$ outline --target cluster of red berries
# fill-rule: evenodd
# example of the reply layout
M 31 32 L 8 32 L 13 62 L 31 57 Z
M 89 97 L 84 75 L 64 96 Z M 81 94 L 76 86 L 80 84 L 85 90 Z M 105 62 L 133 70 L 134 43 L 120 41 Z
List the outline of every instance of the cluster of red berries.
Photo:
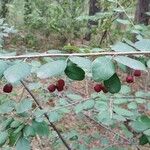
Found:
M 59 79 L 56 84 L 57 85 L 53 84 L 50 84 L 47 89 L 48 89 L 48 91 L 52 93 L 53 92 L 57 89 L 57 91 L 61 92 L 62 91 L 64 90 L 65 82 L 63 79 Z
M 11 93 L 13 89 L 13 88 L 12 84 L 9 83 L 7 84 L 3 87 L 3 92 L 7 93 Z
M 134 75 L 136 77 L 140 77 L 141 75 L 141 71 L 139 70 L 134 70 L 133 75 L 128 75 L 126 78 L 126 82 L 129 83 L 133 83 L 134 81 Z
M 94 87 L 95 92 L 99 93 L 99 92 L 103 91 L 104 93 L 108 93 L 108 91 L 104 85 L 100 84 L 96 84 Z
M 49 92 L 54 92 L 57 88 L 57 92 L 58 91 L 60 92 L 64 90 L 65 82 L 63 79 L 59 79 L 56 84 L 56 85 L 54 84 L 50 84 L 47 89 L 48 89 Z M 129 83 L 133 83 L 134 81 L 134 76 L 136 77 L 140 77 L 141 75 L 141 71 L 139 70 L 134 70 L 133 75 L 128 75 L 126 78 L 126 82 Z M 100 84 L 97 84 L 94 86 L 94 90 L 97 92 L 99 92 L 103 91 L 105 93 L 109 92 L 108 91 L 106 87 L 104 85 Z M 13 89 L 13 85 L 9 83 L 7 84 L 3 87 L 3 92 L 7 93 L 11 93 Z

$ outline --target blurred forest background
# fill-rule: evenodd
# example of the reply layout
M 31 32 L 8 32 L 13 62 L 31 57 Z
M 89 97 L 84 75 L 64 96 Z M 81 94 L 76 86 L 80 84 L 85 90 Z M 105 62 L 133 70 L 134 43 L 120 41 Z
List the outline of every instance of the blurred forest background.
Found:
M 113 44 L 118 40 L 127 42 L 142 38 L 149 38 L 150 34 L 149 17 L 150 17 L 149 6 L 150 0 L 83 0 L 0 0 L 0 16 L 4 22 L 1 19 L 1 26 L 3 26 L 2 24 L 7 23 L 11 28 L 5 32 L 12 32 L 13 29 L 17 30 L 17 34 L 11 35 L 5 42 L 8 44 L 4 44 L 6 49 L 15 49 L 26 50 L 35 49 L 41 51 L 60 48 L 61 49 L 65 46 L 71 45 L 73 47 L 69 47 L 73 51 L 83 51 L 83 49 L 78 49 L 77 47 L 83 48 L 87 48 L 87 46 L 98 48 L 108 47 Z M 65 47 L 64 49 L 68 50 L 68 47 Z

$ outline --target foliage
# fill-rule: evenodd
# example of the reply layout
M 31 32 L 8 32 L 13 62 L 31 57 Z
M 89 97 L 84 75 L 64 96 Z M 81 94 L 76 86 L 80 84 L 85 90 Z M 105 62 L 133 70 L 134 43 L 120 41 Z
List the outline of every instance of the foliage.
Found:
M 9 25 L 3 21 L 5 20 L 0 18 L 0 48 L 2 48 L 4 43 L 4 39 L 6 36 L 7 38 L 9 34 L 12 33 L 16 33 L 16 29 L 15 31 L 14 27 L 9 27 Z
M 97 121 L 105 125 L 114 125 L 119 121 L 121 125 L 128 120 L 132 121 L 131 122 L 131 126 L 136 132 L 141 133 L 145 136 L 140 138 L 141 144 L 143 139 L 144 138 L 149 139 L 149 125 L 150 121 L 148 116 L 140 114 L 138 110 L 139 105 L 147 103 L 147 98 L 149 97 L 149 93 L 140 92 L 135 94 L 135 99 L 133 96 L 133 99 L 123 98 L 123 96 L 130 95 L 131 91 L 130 87 L 123 85 L 121 87 L 121 79 L 118 77 L 116 68 L 118 63 L 120 63 L 132 69 L 136 69 L 145 71 L 147 70 L 147 66 L 137 59 L 125 56 L 107 57 L 97 57 L 93 62 L 88 58 L 77 57 L 73 57 L 68 58 L 64 57 L 64 58 L 49 59 L 47 63 L 38 63 L 37 66 L 33 62 L 21 61 L 1 61 L 0 65 L 1 79 L 18 86 L 20 80 L 21 80 L 37 75 L 37 79 L 41 79 L 52 78 L 66 75 L 69 79 L 78 81 L 82 80 L 86 77 L 90 77 L 97 82 L 103 82 L 109 93 L 105 94 L 102 93 L 98 94 L 94 93 L 89 99 L 85 101 L 80 101 L 84 98 L 80 95 L 68 94 L 66 99 L 60 101 L 61 103 L 57 105 L 56 110 L 52 111 L 46 110 L 37 110 L 34 112 L 31 125 L 25 123 L 29 116 L 31 117 L 30 111 L 33 112 L 33 102 L 29 99 L 22 99 L 20 103 L 15 103 L 10 100 L 6 102 L 2 102 L 0 106 L 0 111 L 2 115 L 7 114 L 12 112 L 16 113 L 21 120 L 15 119 L 16 118 L 9 120 L 5 119 L 2 124 L 2 134 L 6 135 L 1 139 L 1 145 L 3 145 L 7 140 L 11 141 L 11 145 L 17 141 L 14 138 L 14 134 L 18 136 L 19 139 L 16 146 L 17 148 L 21 146 L 30 149 L 28 138 L 35 136 L 37 133 L 41 136 L 49 136 L 49 131 L 47 122 L 44 122 L 44 116 L 45 112 L 49 117 L 50 122 L 58 122 L 66 114 L 70 112 L 69 108 L 65 108 L 65 106 L 75 101 L 79 101 L 74 108 L 75 113 L 78 114 L 91 110 L 95 110 L 99 113 L 94 113 L 93 116 Z M 112 50 L 122 51 L 122 47 L 116 46 L 112 46 Z M 12 132 L 5 133 L 9 127 Z M 139 43 L 146 42 L 142 40 L 137 43 Z M 128 133 L 132 134 L 126 129 Z M 51 96 L 55 98 L 55 95 Z M 124 108 L 125 105 L 128 108 Z M 136 51 L 136 45 L 135 48 Z
M 66 115 L 74 113 L 77 116 L 82 119 L 88 114 L 91 114 L 90 119 L 108 130 L 114 134 L 114 138 L 120 141 L 123 140 L 123 145 L 126 141 L 130 145 L 139 145 L 150 144 L 150 118 L 149 114 L 150 108 L 150 92 L 146 91 L 133 91 L 129 85 L 125 85 L 121 73 L 128 74 L 129 69 L 132 71 L 139 70 L 143 73 L 148 73 L 150 66 L 150 60 L 148 56 L 141 56 L 135 55 L 134 57 L 129 55 L 123 56 L 113 55 L 115 56 L 99 56 L 91 58 L 70 55 L 69 57 L 63 55 L 60 57 L 44 58 L 44 57 L 29 59 L 4 59 L 0 60 L 0 74 L 1 84 L 7 83 L 11 83 L 17 91 L 13 90 L 11 94 L 1 93 L 0 98 L 0 147 L 5 148 L 5 146 L 14 147 L 18 150 L 30 150 L 33 137 L 40 136 L 51 140 L 52 148 L 59 149 L 63 146 L 58 137 L 59 134 L 63 134 L 63 138 L 72 146 L 72 149 L 86 150 L 90 147 L 86 146 L 99 139 L 102 144 L 102 148 L 106 146 L 106 149 L 119 149 L 112 145 L 112 147 L 107 147 L 110 143 L 109 139 L 98 133 L 90 135 L 84 135 L 75 130 L 69 129 L 68 132 L 59 125 Z M 100 47 L 109 52 L 123 53 L 124 52 L 137 52 L 150 51 L 150 31 L 148 26 L 134 24 L 131 7 L 132 9 L 136 1 L 121 0 L 119 3 L 115 0 L 105 0 L 99 1 L 98 5 L 102 7 L 101 11 L 92 16 L 87 15 L 86 9 L 87 1 L 79 0 L 60 0 L 54 1 L 50 0 L 26 0 L 24 4 L 23 0 L 17 5 L 18 0 L 14 0 L 8 5 L 10 12 L 20 6 L 22 10 L 19 15 L 23 18 L 24 22 L 22 29 L 27 30 L 31 33 L 27 35 L 26 40 L 32 42 L 33 33 L 39 30 L 47 36 L 52 32 L 65 37 L 69 42 L 78 37 L 83 40 L 83 34 L 88 30 L 92 30 L 92 37 L 96 37 L 100 36 L 96 42 L 97 48 L 91 46 L 95 42 L 89 41 L 92 43 L 89 47 L 81 48 L 75 45 L 68 44 L 63 49 L 71 53 L 75 52 L 79 54 L 89 52 L 101 52 Z M 93 90 L 87 91 L 87 98 L 71 89 L 70 85 L 76 83 L 86 80 L 85 90 L 87 90 L 89 82 L 102 84 L 106 89 L 98 93 L 94 92 Z M 4 39 L 11 33 L 15 33 L 14 28 L 5 23 L 3 19 L 0 19 L 0 48 L 4 45 Z M 55 82 L 56 78 L 64 78 L 66 86 L 64 92 L 55 91 L 51 93 L 46 89 L 50 81 Z M 0 57 L 11 56 L 14 58 L 18 55 L 15 51 L 11 53 L 6 50 L 0 51 Z M 26 89 L 29 95 L 23 96 L 18 100 L 14 98 L 22 87 Z M 97 21 L 98 25 L 90 28 L 86 25 L 90 21 Z M 56 53 L 61 55 L 64 51 L 56 50 L 50 50 L 45 53 Z M 121 130 L 121 135 L 112 131 L 113 128 L 117 128 L 117 131 Z M 34 55 L 39 53 L 34 53 L 28 52 L 23 55 Z M 125 14 L 122 19 L 118 17 L 121 13 Z M 59 124 L 58 131 L 56 128 L 55 123 Z M 50 125 L 57 133 L 51 130 Z M 133 42 L 133 35 L 135 38 L 135 42 Z M 25 87 L 23 80 L 27 84 Z M 7 21 L 9 22 L 10 13 Z M 140 111 L 144 106 L 144 110 Z M 46 105 L 40 106 L 44 103 Z

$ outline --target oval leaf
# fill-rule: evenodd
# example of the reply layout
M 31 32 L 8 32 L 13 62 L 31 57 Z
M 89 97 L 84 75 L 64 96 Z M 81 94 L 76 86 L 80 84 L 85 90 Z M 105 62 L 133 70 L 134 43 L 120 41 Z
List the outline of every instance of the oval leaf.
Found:
M 7 81 L 11 83 L 15 83 L 21 80 L 29 75 L 31 71 L 31 67 L 26 63 L 20 62 L 22 63 L 18 63 L 8 68 L 4 73 L 4 75 Z
M 150 39 L 141 39 L 141 40 L 135 43 L 135 47 L 139 50 L 144 51 L 150 51 Z
M 0 146 L 2 146 L 6 141 L 8 137 L 8 132 L 7 131 L 3 131 L 3 133 L 1 130 L 0 137 Z
M 92 64 L 91 60 L 87 59 L 88 58 L 78 57 L 70 57 L 69 59 L 74 63 L 76 64 L 83 69 L 89 70 L 90 71 L 91 70 L 91 66 Z
M 12 112 L 14 108 L 15 103 L 12 101 L 8 101 L 6 102 L 1 105 L 0 106 L 0 114 L 3 114 Z
M 32 101 L 28 99 L 24 99 L 26 100 L 22 100 L 16 107 L 16 112 L 19 114 L 27 111 L 31 109 L 32 107 Z
M 39 122 L 33 121 L 32 123 L 32 127 L 37 134 L 41 136 L 48 136 L 49 134 L 49 127 L 46 122 Z
M 141 70 L 146 71 L 146 68 L 144 64 L 137 60 L 124 56 L 116 56 L 118 57 L 114 57 L 114 61 L 115 60 L 120 63 L 133 69 L 137 70 Z
M 66 67 L 67 63 L 66 65 L 66 61 L 62 60 L 56 60 L 58 61 L 54 61 L 43 65 L 39 68 L 37 72 L 37 76 L 42 79 L 55 76 L 61 75 L 64 71 Z
M 7 63 L 7 62 L 0 60 L 0 78 L 2 76 L 4 72 L 9 66 Z
M 120 115 L 128 117 L 134 116 L 134 113 L 126 109 L 119 107 L 115 106 L 113 110 L 113 111 L 119 115 Z
M 75 64 L 71 62 L 69 62 L 66 69 L 65 68 L 65 73 L 70 79 L 75 80 L 81 81 L 82 80 L 85 78 L 85 74 L 84 70 L 79 67 Z
M 150 125 L 150 118 L 146 116 L 141 116 L 139 117 L 134 121 L 131 123 L 132 128 L 137 132 L 142 132 L 148 129 L 149 129 Z
M 104 81 L 104 84 L 107 89 L 110 93 L 118 93 L 120 91 L 121 87 L 121 83 L 119 77 L 118 78 L 117 74 L 114 74 L 112 77 L 107 80 Z
M 31 150 L 30 144 L 28 140 L 22 137 L 17 141 L 16 148 L 16 150 Z
M 119 42 L 115 44 L 116 45 L 111 46 L 111 49 L 115 51 L 126 51 L 124 52 L 131 51 L 135 51 L 135 49 L 127 44 L 122 42 Z
M 106 57 L 100 57 L 96 59 L 95 59 L 93 63 L 92 64 L 92 75 L 94 80 L 98 82 L 99 81 L 108 80 L 115 72 L 115 67 L 111 59 Z

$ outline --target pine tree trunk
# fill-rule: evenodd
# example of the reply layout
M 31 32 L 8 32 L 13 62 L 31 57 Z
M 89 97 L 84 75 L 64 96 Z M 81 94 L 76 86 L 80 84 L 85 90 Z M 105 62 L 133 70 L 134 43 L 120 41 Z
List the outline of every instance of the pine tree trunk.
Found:
M 146 15 L 146 11 L 147 13 L 150 9 L 150 0 L 138 0 L 136 9 L 135 18 L 135 22 L 139 24 L 143 24 L 148 25 L 149 23 L 149 17 L 150 16 Z
M 96 0 L 89 0 L 89 16 L 92 16 L 96 14 L 96 13 L 101 11 L 101 10 L 98 5 L 98 1 Z M 89 32 L 86 34 L 85 39 L 89 41 L 91 38 L 91 31 L 92 25 L 98 25 L 98 22 L 97 21 L 93 21 L 89 20 L 88 22 L 88 26 Z

